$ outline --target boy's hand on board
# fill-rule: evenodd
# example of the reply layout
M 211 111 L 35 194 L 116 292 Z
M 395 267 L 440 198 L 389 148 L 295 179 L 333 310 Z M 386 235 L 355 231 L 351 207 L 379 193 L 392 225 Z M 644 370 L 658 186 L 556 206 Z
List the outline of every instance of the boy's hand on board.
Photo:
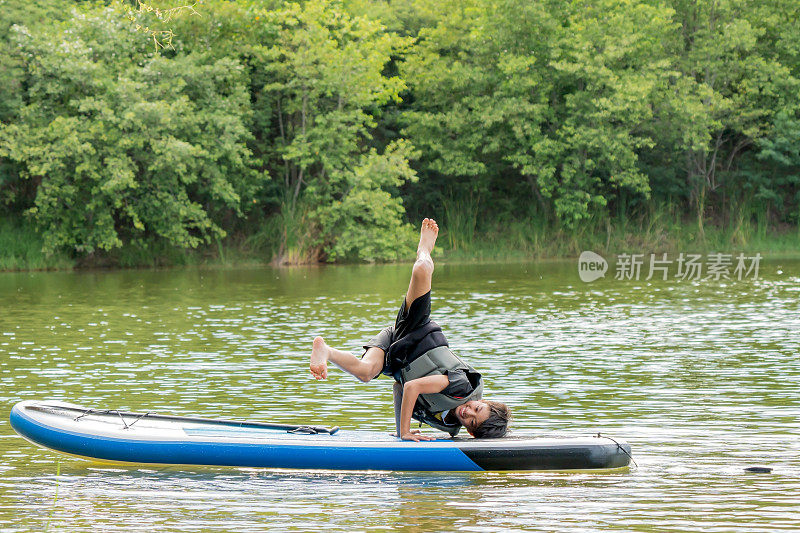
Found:
M 402 440 L 409 440 L 417 442 L 422 441 L 426 441 L 435 440 L 435 437 L 430 436 L 421 434 L 420 430 L 410 430 L 409 432 L 402 435 Z

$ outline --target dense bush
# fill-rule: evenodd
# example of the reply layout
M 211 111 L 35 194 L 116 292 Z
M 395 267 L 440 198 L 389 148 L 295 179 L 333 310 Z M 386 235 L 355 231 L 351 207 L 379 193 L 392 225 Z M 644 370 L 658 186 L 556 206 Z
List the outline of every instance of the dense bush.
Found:
M 252 136 L 246 126 L 250 109 L 243 67 L 234 59 L 210 59 L 206 53 L 195 52 L 168 59 L 158 54 L 112 9 L 86 15 L 77 13 L 63 29 L 33 34 L 18 26 L 14 38 L 26 67 L 24 103 L 17 119 L 1 130 L 2 156 L 21 164 L 20 178 L 38 183 L 34 205 L 29 211 L 43 232 L 46 251 L 67 248 L 86 254 L 121 246 L 125 242 L 159 237 L 176 246 L 191 247 L 225 233 L 218 223 L 220 210 L 240 211 L 240 202 L 251 197 L 258 180 L 245 141 Z
M 414 98 L 405 114 L 405 133 L 424 154 L 420 173 L 437 177 L 427 185 L 431 191 L 454 182 L 526 211 L 525 204 L 538 204 L 538 211 L 570 229 L 592 215 L 628 214 L 639 205 L 678 203 L 701 223 L 708 212 L 757 208 L 779 221 L 798 221 L 798 167 L 796 125 L 800 115 L 798 51 L 790 46 L 800 35 L 796 22 L 800 7 L 796 2 L 745 2 L 739 1 L 654 3 L 617 0 L 527 2 L 523 0 L 438 2 L 435 23 L 420 30 L 418 42 L 400 68 Z

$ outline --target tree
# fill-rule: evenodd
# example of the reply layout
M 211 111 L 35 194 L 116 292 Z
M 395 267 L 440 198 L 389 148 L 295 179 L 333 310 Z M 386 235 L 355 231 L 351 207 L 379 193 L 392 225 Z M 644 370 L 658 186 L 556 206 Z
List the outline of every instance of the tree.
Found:
M 651 101 L 665 64 L 661 38 L 670 30 L 669 11 L 622 1 L 575 2 L 559 12 L 554 5 L 509 0 L 493 6 L 482 2 L 458 2 L 446 7 L 436 28 L 421 30 L 419 45 L 402 69 L 414 92 L 414 108 L 407 113 L 407 131 L 414 143 L 423 150 L 428 169 L 444 175 L 469 177 L 484 192 L 516 174 L 516 180 L 528 186 L 528 192 L 517 189 L 529 203 L 540 203 L 543 212 L 553 214 L 564 226 L 573 228 L 582 220 L 603 209 L 621 188 L 645 196 L 649 193 L 648 179 L 638 168 L 638 150 L 653 143 L 641 126 L 652 118 Z
M 110 8 L 87 14 L 75 11 L 70 22 L 63 27 L 35 33 L 19 27 L 15 40 L 26 67 L 24 102 L 19 120 L 0 129 L 0 155 L 16 162 L 22 167 L 22 177 L 37 184 L 35 206 L 29 211 L 44 234 L 45 250 L 70 249 L 82 254 L 114 249 L 129 241 L 144 245 L 157 238 L 179 247 L 193 247 L 225 234 L 219 222 L 223 214 L 240 212 L 241 202 L 251 196 L 259 177 L 251 168 L 247 146 L 249 102 L 243 68 L 233 59 L 210 60 L 204 53 L 193 53 L 170 59 L 155 54 L 118 12 Z
M 670 116 L 680 132 L 674 140 L 678 145 L 673 148 L 682 152 L 686 186 L 701 236 L 710 195 L 718 195 L 715 205 L 725 204 L 726 194 L 735 205 L 750 203 L 746 196 L 752 196 L 755 191 L 748 181 L 764 181 L 756 173 L 739 171 L 743 161 L 751 159 L 749 152 L 772 133 L 776 114 L 795 104 L 797 83 L 790 70 L 773 55 L 777 43 L 768 44 L 766 54 L 763 41 L 767 33 L 761 20 L 755 20 L 749 2 L 738 0 L 714 0 L 710 2 L 698 2 L 694 0 L 676 0 L 674 4 L 681 31 L 680 47 L 676 50 L 674 68 L 680 72 L 663 94 L 664 112 Z M 769 200 L 768 188 L 761 188 L 760 200 Z M 746 182 L 736 182 L 737 176 Z
M 333 260 L 345 257 L 364 260 L 392 260 L 407 252 L 413 243 L 413 234 L 402 220 L 402 201 L 391 193 L 402 183 L 415 180 L 416 176 L 407 163 L 413 151 L 408 143 L 400 142 L 388 146 L 383 153 L 369 148 L 370 130 L 381 107 L 398 99 L 405 86 L 398 77 L 384 75 L 383 70 L 392 55 L 409 42 L 386 31 L 380 23 L 363 16 L 350 16 L 339 3 L 326 0 L 312 0 L 301 4 L 287 4 L 280 9 L 256 11 L 261 36 L 258 44 L 251 47 L 252 61 L 264 85 L 256 88 L 260 108 L 270 113 L 270 119 L 258 135 L 264 144 L 262 151 L 270 163 L 271 174 L 281 183 L 280 216 L 283 220 L 284 234 L 279 255 L 281 261 Z M 372 237 L 347 241 L 356 235 Z

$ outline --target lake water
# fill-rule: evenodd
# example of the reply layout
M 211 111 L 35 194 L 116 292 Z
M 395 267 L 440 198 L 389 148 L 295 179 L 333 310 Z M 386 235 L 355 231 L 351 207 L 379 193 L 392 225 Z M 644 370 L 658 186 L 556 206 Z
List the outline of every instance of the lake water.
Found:
M 443 328 L 453 348 L 486 375 L 486 397 L 508 402 L 517 434 L 554 435 L 606 434 L 628 440 L 639 468 L 612 474 L 525 473 L 407 473 L 306 471 L 220 468 L 147 468 L 103 466 L 38 448 L 16 436 L 7 420 L 12 404 L 24 399 L 59 399 L 90 406 L 205 416 L 309 423 L 386 431 L 393 427 L 390 379 L 383 378 L 364 384 L 334 368 L 327 383 L 312 379 L 306 367 L 313 337 L 320 334 L 333 346 L 361 353 L 360 346 L 394 318 L 407 285 L 409 265 L 53 273 L 0 273 L 0 531 L 149 531 L 380 530 L 399 528 L 421 531 L 539 530 L 544 531 L 776 531 L 800 528 L 800 261 L 762 260 L 759 281 L 618 281 L 610 275 L 593 283 L 581 282 L 575 261 L 468 265 L 436 264 L 432 316 Z M 748 466 L 772 466 L 772 474 L 745 474 Z

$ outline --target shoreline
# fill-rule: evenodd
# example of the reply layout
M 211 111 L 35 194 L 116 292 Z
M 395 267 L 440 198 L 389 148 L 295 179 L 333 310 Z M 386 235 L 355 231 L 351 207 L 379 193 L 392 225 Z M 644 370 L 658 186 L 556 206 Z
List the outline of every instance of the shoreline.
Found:
M 723 243 L 718 235 L 701 242 L 692 242 L 676 234 L 654 243 L 642 238 L 640 232 L 625 232 L 608 239 L 606 235 L 592 234 L 579 239 L 556 235 L 552 239 L 512 243 L 500 241 L 490 235 L 477 236 L 469 247 L 444 249 L 438 248 L 439 253 L 434 253 L 434 260 L 451 264 L 508 263 L 524 262 L 576 260 L 584 249 L 608 257 L 626 253 L 637 254 L 666 253 L 670 255 L 689 253 L 761 254 L 764 259 L 772 260 L 800 258 L 800 235 L 793 233 L 777 233 L 754 237 L 744 244 Z M 137 256 L 140 261 L 120 260 L 111 254 L 94 261 L 67 257 L 64 253 L 46 256 L 34 247 L 28 246 L 27 253 L 19 254 L 5 247 L 0 248 L 0 273 L 92 271 L 155 270 L 182 268 L 261 268 L 269 266 L 277 268 L 316 267 L 339 265 L 367 265 L 412 263 L 413 259 L 383 262 L 343 261 L 329 262 L 279 263 L 261 250 L 250 250 L 243 246 L 210 244 L 199 249 L 184 250 L 172 249 L 168 255 Z M 599 245 L 604 240 L 609 244 Z

